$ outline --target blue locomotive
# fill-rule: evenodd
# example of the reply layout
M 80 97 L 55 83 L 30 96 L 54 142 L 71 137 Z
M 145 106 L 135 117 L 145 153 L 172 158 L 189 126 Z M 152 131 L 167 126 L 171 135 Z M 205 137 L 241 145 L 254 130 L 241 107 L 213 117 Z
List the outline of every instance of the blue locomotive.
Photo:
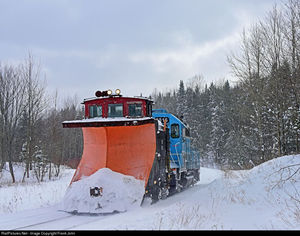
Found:
M 169 141 L 170 163 L 170 167 L 172 171 L 170 183 L 169 194 L 182 191 L 181 189 L 189 186 L 200 180 L 200 153 L 195 149 L 191 147 L 190 134 L 190 129 L 180 120 L 174 115 L 169 113 L 164 109 L 152 109 L 152 116 L 163 124 L 167 124 L 166 125 L 169 131 Z

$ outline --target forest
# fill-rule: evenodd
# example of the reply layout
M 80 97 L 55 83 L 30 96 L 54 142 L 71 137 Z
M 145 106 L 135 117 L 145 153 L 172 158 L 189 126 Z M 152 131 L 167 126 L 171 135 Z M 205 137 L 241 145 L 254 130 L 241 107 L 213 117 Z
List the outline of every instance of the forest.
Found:
M 175 89 L 166 88 L 164 92 L 155 89 L 152 95 L 158 108 L 164 108 L 182 118 L 190 126 L 193 146 L 200 150 L 203 163 L 209 165 L 214 164 L 223 168 L 237 169 L 250 168 L 268 160 L 284 155 L 299 153 L 300 119 L 299 101 L 300 91 L 300 0 L 288 0 L 280 6 L 276 5 L 266 13 L 264 18 L 252 24 L 250 28 L 242 30 L 240 37 L 240 47 L 237 52 L 231 51 L 227 56 L 227 63 L 237 82 L 231 83 L 225 79 L 221 79 L 216 82 L 207 84 L 202 75 L 197 75 L 186 82 L 180 81 L 179 88 Z
M 190 79 L 182 78 L 177 88 L 165 88 L 163 92 L 155 88 L 151 96 L 155 103 L 155 108 L 163 108 L 179 117 L 190 127 L 193 147 L 197 148 L 201 153 L 202 165 L 228 169 L 248 169 L 268 160 L 284 155 L 299 153 L 300 143 L 300 109 L 299 105 L 300 95 L 300 0 L 288 0 L 279 5 L 275 5 L 266 13 L 264 18 L 255 22 L 248 28 L 244 28 L 240 35 L 240 47 L 238 51 L 231 51 L 227 56 L 227 64 L 236 79 L 236 83 L 223 78 L 211 83 L 206 83 L 203 75 L 196 75 Z M 32 169 L 38 181 L 43 181 L 46 177 L 52 179 L 59 174 L 61 166 L 66 164 L 75 165 L 82 155 L 83 143 L 81 129 L 63 129 L 61 123 L 65 120 L 82 119 L 84 112 L 77 95 L 61 99 L 58 90 L 50 96 L 47 92 L 47 79 L 41 75 L 41 62 L 36 61 L 30 52 L 27 58 L 16 65 L 0 61 L 0 171 L 9 169 L 13 182 L 15 182 L 13 163 L 22 163 L 25 167 L 23 182 L 27 179 Z

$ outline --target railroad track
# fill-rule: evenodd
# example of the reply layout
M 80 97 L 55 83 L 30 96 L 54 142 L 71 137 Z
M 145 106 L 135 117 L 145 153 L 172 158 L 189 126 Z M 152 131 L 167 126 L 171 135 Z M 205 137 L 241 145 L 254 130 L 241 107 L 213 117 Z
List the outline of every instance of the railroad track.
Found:
M 53 207 L 43 208 L 32 210 L 0 216 L 0 229 L 3 230 L 67 230 L 76 227 L 103 219 L 113 215 L 114 214 L 100 214 L 96 215 L 82 214 L 74 214 L 58 211 L 54 205 Z

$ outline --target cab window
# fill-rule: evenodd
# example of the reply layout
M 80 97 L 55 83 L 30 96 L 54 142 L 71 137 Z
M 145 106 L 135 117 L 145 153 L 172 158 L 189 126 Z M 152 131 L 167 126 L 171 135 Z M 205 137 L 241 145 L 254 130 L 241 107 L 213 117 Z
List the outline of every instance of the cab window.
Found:
M 190 137 L 190 130 L 187 128 L 183 128 L 182 133 L 184 138 L 185 137 Z
M 102 106 L 100 105 L 93 105 L 89 107 L 89 114 L 90 118 L 98 117 L 102 117 Z
M 171 127 L 171 138 L 179 138 L 180 136 L 179 128 L 179 124 L 172 124 Z
M 128 106 L 129 112 L 129 116 L 132 117 L 141 117 L 142 115 L 142 108 L 141 104 L 129 104 Z
M 108 117 L 123 117 L 123 104 L 108 104 Z

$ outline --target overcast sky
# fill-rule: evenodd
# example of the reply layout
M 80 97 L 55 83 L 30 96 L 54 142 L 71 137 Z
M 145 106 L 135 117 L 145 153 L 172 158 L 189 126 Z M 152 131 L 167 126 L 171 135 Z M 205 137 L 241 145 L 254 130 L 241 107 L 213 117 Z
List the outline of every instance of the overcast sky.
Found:
M 49 94 L 57 88 L 61 97 L 78 93 L 80 100 L 93 96 L 96 90 L 103 90 L 120 88 L 123 94 L 133 96 L 141 93 L 145 96 L 150 95 L 155 88 L 163 90 L 167 87 L 171 88 L 178 87 L 180 79 L 185 81 L 198 74 L 202 74 L 207 82 L 218 80 L 223 77 L 232 80 L 229 68 L 226 63 L 226 55 L 231 49 L 238 50 L 239 36 L 243 28 L 249 26 L 256 20 L 263 17 L 267 10 L 276 2 L 282 2 L 273 0 L 106 0 L 0 0 L 0 60 L 12 63 L 16 63 L 27 57 L 29 49 L 36 59 L 42 61 L 42 76 L 46 75 L 48 82 L 48 88 Z

